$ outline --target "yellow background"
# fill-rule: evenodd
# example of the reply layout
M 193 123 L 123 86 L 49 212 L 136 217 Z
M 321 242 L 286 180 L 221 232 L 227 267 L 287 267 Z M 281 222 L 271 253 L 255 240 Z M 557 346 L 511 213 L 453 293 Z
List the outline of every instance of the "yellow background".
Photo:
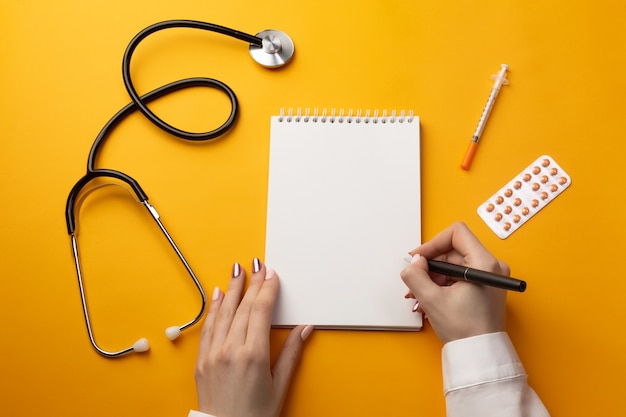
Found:
M 249 265 L 253 256 L 263 256 L 270 116 L 283 107 L 413 109 L 422 119 L 423 240 L 455 221 L 463 219 L 495 254 L 510 264 L 514 276 L 528 280 L 528 292 L 508 296 L 508 329 L 529 374 L 530 381 L 554 416 L 621 415 L 619 375 L 626 369 L 624 256 L 626 224 L 624 212 L 624 96 L 626 92 L 626 7 L 622 1 L 465 1 L 461 0 L 260 2 L 256 1 L 25 1 L 0 5 L 0 136 L 1 312 L 0 406 L 2 415 L 183 416 L 196 405 L 193 372 L 200 327 L 188 331 L 173 345 L 163 335 L 164 328 L 191 320 L 199 305 L 193 286 L 145 210 L 115 188 L 100 189 L 86 199 L 79 218 L 87 288 L 96 334 L 104 348 L 119 349 L 145 335 L 153 345 L 150 353 L 113 360 L 102 358 L 88 344 L 64 217 L 66 195 L 85 170 L 88 149 L 105 121 L 129 101 L 121 79 L 121 59 L 127 43 L 139 30 L 158 21 L 175 18 L 203 20 L 253 33 L 272 27 L 287 32 L 296 42 L 296 56 L 290 65 L 279 70 L 265 70 L 250 60 L 245 43 L 206 32 L 176 29 L 153 35 L 138 48 L 131 69 L 140 94 L 183 77 L 204 76 L 223 80 L 237 92 L 242 111 L 234 131 L 217 142 L 194 145 L 166 136 L 137 114 L 122 124 L 106 145 L 98 166 L 122 170 L 139 180 L 210 295 L 214 285 L 225 286 L 234 260 Z M 440 372 L 440 343 L 429 326 L 420 334 L 316 331 L 309 341 L 284 409 L 284 416 L 354 416 L 445 415 Z M 500 241 L 475 213 L 476 207 L 541 154 L 549 154 L 572 176 L 572 186 L 510 238 Z M 152 107 L 172 124 L 192 130 L 210 130 L 226 117 L 229 102 L 218 92 L 198 88 L 163 99 Z M 490 78 L 504 62 L 510 66 L 510 85 L 502 89 L 469 173 L 458 168 L 493 83 Z M 272 340 L 278 344 L 286 334 L 276 330 Z

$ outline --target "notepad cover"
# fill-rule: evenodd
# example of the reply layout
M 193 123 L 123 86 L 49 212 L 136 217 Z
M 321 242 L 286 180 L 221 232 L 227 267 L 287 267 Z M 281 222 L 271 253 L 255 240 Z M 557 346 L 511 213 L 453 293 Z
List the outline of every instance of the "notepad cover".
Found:
M 418 117 L 326 118 L 274 116 L 271 121 L 265 263 L 276 270 L 280 278 L 280 289 L 273 319 L 274 327 L 289 327 L 301 324 L 312 324 L 319 328 L 407 330 L 419 330 L 422 326 L 422 315 L 411 311 L 414 301 L 404 299 L 407 289 L 400 277 L 408 251 L 419 245 L 421 236 L 420 187 L 420 137 Z

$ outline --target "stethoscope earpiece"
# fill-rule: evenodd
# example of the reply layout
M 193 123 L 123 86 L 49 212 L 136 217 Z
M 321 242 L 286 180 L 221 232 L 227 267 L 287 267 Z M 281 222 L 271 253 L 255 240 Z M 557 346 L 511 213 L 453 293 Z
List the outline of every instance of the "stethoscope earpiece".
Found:
M 148 351 L 150 347 L 147 339 L 146 338 L 142 338 L 135 342 L 132 347 L 132 350 L 139 353 Z
M 289 62 L 293 56 L 295 51 L 295 47 L 291 38 L 283 32 L 276 30 L 265 30 L 255 35 L 262 40 L 262 45 L 250 44 L 249 50 L 250 54 L 255 61 L 261 65 L 268 68 L 274 68 L 282 66 Z
M 172 327 L 168 327 L 165 331 L 165 333 L 167 337 L 170 341 L 174 341 L 176 339 L 181 335 L 181 331 L 180 327 L 176 326 L 170 326 Z

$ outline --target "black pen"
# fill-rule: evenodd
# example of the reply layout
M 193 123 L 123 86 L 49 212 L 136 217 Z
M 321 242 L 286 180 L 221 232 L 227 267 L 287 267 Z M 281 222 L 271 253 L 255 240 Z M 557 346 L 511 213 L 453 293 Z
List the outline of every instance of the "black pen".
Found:
M 431 260 L 427 260 L 430 271 L 454 278 L 458 278 L 470 282 L 513 291 L 524 292 L 526 288 L 526 282 L 518 279 L 480 270 L 436 260 Z

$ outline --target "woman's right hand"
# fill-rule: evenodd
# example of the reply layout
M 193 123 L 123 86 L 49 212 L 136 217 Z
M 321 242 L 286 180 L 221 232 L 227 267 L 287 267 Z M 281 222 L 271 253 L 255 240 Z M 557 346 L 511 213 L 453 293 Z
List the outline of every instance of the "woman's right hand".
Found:
M 402 271 L 401 277 L 419 303 L 419 310 L 425 313 L 441 341 L 445 343 L 458 339 L 505 330 L 505 312 L 506 290 L 455 280 L 439 274 L 429 273 L 427 259 L 439 260 L 508 276 L 510 271 L 508 266 L 494 257 L 480 242 L 464 223 L 455 223 L 430 240 L 410 252 L 413 257 L 411 264 Z

